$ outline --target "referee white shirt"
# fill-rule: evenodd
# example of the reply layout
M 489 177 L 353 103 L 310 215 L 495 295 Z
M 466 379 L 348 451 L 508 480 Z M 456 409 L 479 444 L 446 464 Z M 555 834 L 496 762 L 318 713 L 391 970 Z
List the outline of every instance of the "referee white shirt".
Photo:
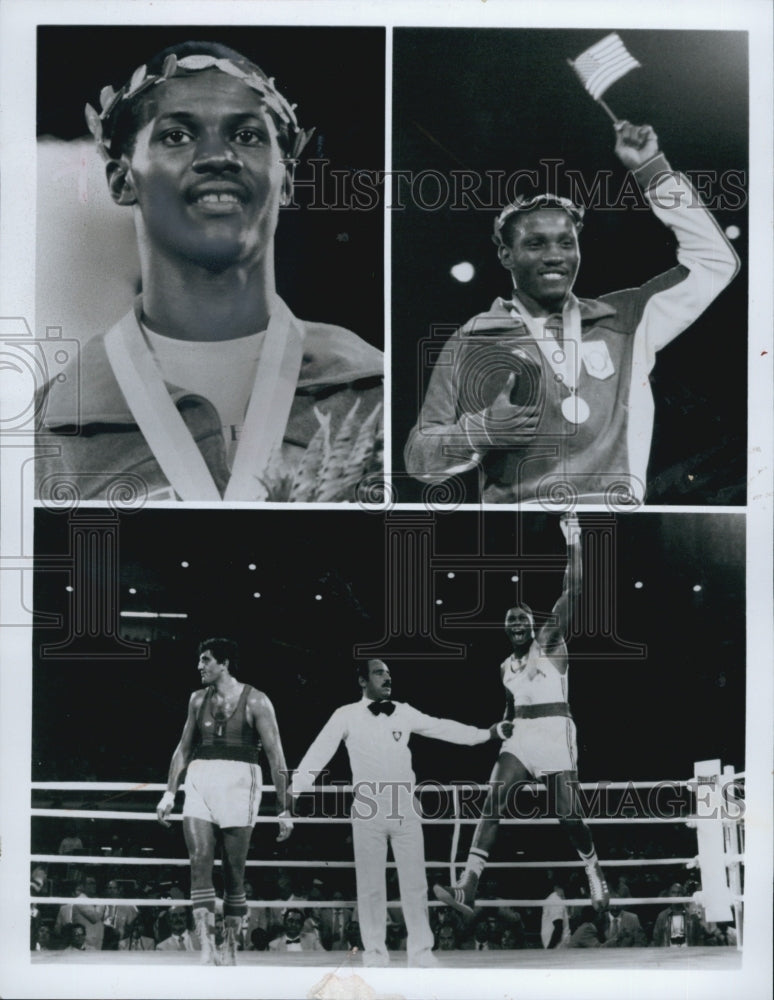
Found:
M 358 912 L 366 965 L 385 965 L 389 960 L 386 945 L 386 872 L 387 844 L 391 843 L 398 871 L 402 907 L 407 930 L 408 965 L 436 965 L 432 955 L 433 937 L 429 925 L 422 827 L 413 797 L 415 778 L 408 741 L 413 733 L 462 745 L 478 745 L 491 739 L 489 730 L 426 715 L 406 703 L 395 702 L 392 714 L 372 714 L 369 708 L 373 701 L 365 696 L 358 702 L 337 708 L 305 754 L 290 785 L 293 797 L 309 789 L 343 740 L 348 752 L 355 792 L 352 806 L 353 840 L 357 885 Z

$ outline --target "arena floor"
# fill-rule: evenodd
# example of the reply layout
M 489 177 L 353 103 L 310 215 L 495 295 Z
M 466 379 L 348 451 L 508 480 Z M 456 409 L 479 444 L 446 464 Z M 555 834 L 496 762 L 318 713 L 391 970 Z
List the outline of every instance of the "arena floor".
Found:
M 723 972 L 741 969 L 742 952 L 734 947 L 691 947 L 693 948 L 563 949 L 553 951 L 550 956 L 540 950 L 435 952 L 441 968 L 583 969 L 643 969 L 666 970 L 677 967 L 681 971 Z M 164 964 L 186 966 L 198 965 L 198 953 L 157 951 L 149 952 L 103 951 L 44 951 L 32 953 L 32 964 L 75 964 L 128 966 Z M 279 963 L 274 953 L 249 951 L 238 954 L 238 966 L 267 966 L 337 968 L 348 971 L 363 968 L 360 959 L 343 952 L 314 952 L 283 954 Z M 397 956 L 392 967 L 405 967 L 405 960 Z

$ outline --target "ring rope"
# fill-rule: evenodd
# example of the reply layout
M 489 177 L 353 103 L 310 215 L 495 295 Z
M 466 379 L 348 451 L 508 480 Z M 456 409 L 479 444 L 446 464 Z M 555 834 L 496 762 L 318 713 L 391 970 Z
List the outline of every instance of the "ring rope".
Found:
M 36 817 L 49 817 L 114 820 L 158 821 L 155 813 L 136 813 L 121 811 L 105 811 L 81 809 L 43 808 L 31 808 L 30 815 Z M 706 821 L 717 822 L 717 817 L 692 815 L 685 817 L 592 817 L 583 819 L 587 824 L 606 825 L 623 823 L 652 824 L 667 824 L 684 823 L 689 824 Z M 528 818 L 503 818 L 499 821 L 501 825 L 559 825 L 559 819 L 552 817 Z M 439 824 L 444 825 L 455 824 L 476 825 L 480 818 L 441 817 L 418 817 L 424 825 Z M 301 816 L 293 818 L 294 824 L 318 824 L 322 823 L 351 824 L 352 817 L 323 817 Z M 257 823 L 277 823 L 277 817 L 266 815 L 257 817 Z M 182 814 L 170 814 L 167 819 L 173 821 L 182 821 Z
M 455 824 L 452 836 L 450 859 L 450 873 L 452 884 L 456 879 L 456 875 L 454 861 L 457 855 L 461 828 L 459 824 Z M 460 812 L 459 797 L 459 791 L 454 787 L 453 794 L 453 814 L 456 818 Z
M 157 865 L 162 866 L 189 866 L 189 858 L 132 858 L 108 855 L 78 855 L 34 854 L 30 856 L 33 862 L 89 865 L 96 864 L 135 866 Z M 355 861 L 322 860 L 317 861 L 299 860 L 280 860 L 249 859 L 245 862 L 248 867 L 287 868 L 355 868 Z M 613 859 L 599 862 L 605 868 L 619 867 L 626 868 L 641 866 L 690 866 L 696 863 L 696 857 L 686 858 L 646 859 L 640 858 L 627 860 Z M 528 869 L 541 868 L 580 868 L 585 866 L 581 860 L 561 861 L 487 861 L 487 867 Z M 428 869 L 438 869 L 448 866 L 446 861 L 424 861 L 424 867 Z M 744 861 L 744 855 L 731 855 L 728 861 L 729 866 Z M 397 868 L 397 862 L 385 862 L 388 868 Z M 214 864 L 221 865 L 220 859 L 216 859 Z
M 167 787 L 165 783 L 102 782 L 76 781 L 58 781 L 54 782 L 30 782 L 31 790 L 73 791 L 105 791 L 160 792 L 166 791 Z M 585 790 L 592 790 L 602 787 L 606 790 L 629 790 L 633 788 L 645 789 L 677 786 L 683 788 L 693 789 L 697 784 L 697 778 L 689 779 L 667 779 L 656 781 L 618 782 L 579 782 L 578 787 Z M 471 782 L 464 781 L 449 785 L 427 782 L 418 783 L 415 790 L 420 794 L 433 791 L 453 792 L 462 788 L 487 791 L 491 783 Z M 345 792 L 352 792 L 354 786 L 341 784 L 316 786 L 313 791 L 322 793 Z M 542 782 L 527 781 L 520 784 L 521 788 L 535 788 L 539 790 L 546 790 L 546 785 Z M 728 778 L 723 784 L 735 782 L 745 777 L 745 772 L 738 772 L 730 776 L 719 776 Z M 262 785 L 264 791 L 275 792 L 275 785 Z M 183 791 L 185 787 L 183 783 L 179 790 Z
M 353 908 L 358 905 L 356 900 L 330 900 L 282 899 L 276 900 L 247 900 L 247 906 L 253 908 L 288 909 Z M 88 897 L 88 906 L 103 905 L 107 906 L 124 905 L 166 907 L 191 906 L 191 899 L 160 899 L 143 897 L 133 898 L 116 898 Z M 632 897 L 610 898 L 610 905 L 632 906 L 649 905 L 668 906 L 677 903 L 689 904 L 695 902 L 692 896 L 658 897 Z M 540 899 L 476 899 L 476 906 L 495 907 L 541 908 L 556 905 L 556 900 Z M 47 904 L 74 905 L 82 904 L 85 897 L 59 896 L 45 897 L 31 896 L 30 901 L 38 906 Z M 581 907 L 590 905 L 588 896 L 574 899 L 563 899 L 562 905 L 568 907 Z M 387 907 L 401 907 L 401 900 L 387 900 Z M 439 907 L 447 905 L 439 901 L 429 900 L 427 905 Z M 741 901 L 741 897 L 734 897 L 735 900 Z
M 739 927 L 743 900 L 740 871 L 745 858 L 741 817 L 721 819 L 724 832 L 724 866 L 728 873 L 731 904 Z M 419 792 L 452 792 L 452 817 L 418 817 L 425 824 L 454 824 L 449 869 L 454 877 L 461 826 L 477 823 L 480 819 L 461 817 L 461 789 L 487 791 L 490 783 L 461 782 L 450 785 L 423 782 L 414 789 Z M 138 867 L 153 865 L 188 866 L 189 859 L 130 858 L 105 856 L 35 854 L 31 860 L 52 863 L 127 865 Z M 101 782 L 32 782 L 32 790 L 65 791 L 152 792 L 167 790 L 162 783 Z M 157 820 L 155 813 L 74 809 L 32 808 L 31 816 L 119 820 Z M 704 782 L 695 778 L 686 780 L 636 782 L 578 783 L 580 789 L 624 790 L 662 788 L 683 788 L 697 792 Z M 696 828 L 699 820 L 710 819 L 717 822 L 717 816 L 696 816 L 683 817 L 626 816 L 586 818 L 588 824 L 635 823 L 684 823 L 690 828 Z M 357 906 L 355 901 L 314 901 L 312 907 L 307 900 L 250 900 L 248 906 L 282 910 L 295 903 L 306 909 Z M 699 858 L 619 859 L 603 862 L 604 866 L 627 868 L 659 865 L 697 867 Z M 694 902 L 693 897 L 658 897 L 611 898 L 610 905 L 652 906 Z M 581 861 L 529 862 L 491 862 L 491 868 L 582 868 Z M 287 861 L 278 862 L 282 866 L 298 868 L 355 868 L 354 861 Z M 190 900 L 143 898 L 121 899 L 121 905 L 148 906 L 156 907 L 190 905 Z M 486 907 L 543 907 L 551 904 L 546 900 L 479 900 L 478 905 Z M 553 825 L 561 822 L 556 817 L 500 819 L 503 825 Z M 304 817 L 294 817 L 296 824 L 351 823 L 351 817 Z M 72 905 L 74 897 L 48 897 L 30 896 L 31 905 L 57 904 Z M 720 786 L 743 781 L 746 774 L 728 768 L 718 777 Z M 329 793 L 353 792 L 352 785 L 329 785 L 316 788 L 312 792 Z M 248 860 L 249 867 L 276 867 L 278 861 Z M 588 898 L 563 900 L 566 907 L 588 905 Z M 116 905 L 115 899 L 90 898 L 90 905 Z M 548 790 L 542 782 L 527 782 L 521 787 Z M 275 816 L 259 816 L 257 823 L 276 823 Z M 439 862 L 424 862 L 425 869 L 443 867 Z M 182 815 L 171 815 L 168 819 L 181 821 Z M 429 901 L 429 906 L 443 906 L 441 902 Z M 264 791 L 275 791 L 274 786 L 264 786 Z M 387 868 L 398 867 L 394 862 L 387 862 Z M 736 852 L 731 854 L 736 837 Z

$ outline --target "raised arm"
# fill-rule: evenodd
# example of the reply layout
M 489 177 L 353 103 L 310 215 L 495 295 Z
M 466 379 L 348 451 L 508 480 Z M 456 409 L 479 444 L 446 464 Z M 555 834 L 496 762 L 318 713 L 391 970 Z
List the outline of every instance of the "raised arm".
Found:
M 196 732 L 196 714 L 203 696 L 201 691 L 192 692 L 189 702 L 187 717 L 180 740 L 172 756 L 168 777 L 167 788 L 157 807 L 157 817 L 159 822 L 166 827 L 170 826 L 168 816 L 174 804 L 175 796 L 186 769 L 191 760 Z
M 288 774 L 280 735 L 272 702 L 263 692 L 253 690 L 248 699 L 248 715 L 261 741 L 268 760 L 274 786 L 277 809 L 280 825 L 280 831 L 276 841 L 282 841 L 289 837 L 293 827 L 286 810 Z
M 567 564 L 565 572 L 562 592 L 553 609 L 552 622 L 542 627 L 537 637 L 537 641 L 542 651 L 548 653 L 560 653 L 564 651 L 564 645 L 582 586 L 582 558 L 580 522 L 575 514 L 561 516 L 560 525 L 567 544 Z
M 637 337 L 636 363 L 648 371 L 653 367 L 656 352 L 691 325 L 730 282 L 739 270 L 739 260 L 731 245 L 687 177 L 673 170 L 659 148 L 657 135 L 650 125 L 636 126 L 628 122 L 620 122 L 616 127 L 616 154 L 626 168 L 632 171 L 655 216 L 674 233 L 677 240 L 677 266 L 647 282 L 637 290 L 634 302 Z M 615 307 L 627 308 L 621 297 L 629 293 L 613 293 L 602 298 Z

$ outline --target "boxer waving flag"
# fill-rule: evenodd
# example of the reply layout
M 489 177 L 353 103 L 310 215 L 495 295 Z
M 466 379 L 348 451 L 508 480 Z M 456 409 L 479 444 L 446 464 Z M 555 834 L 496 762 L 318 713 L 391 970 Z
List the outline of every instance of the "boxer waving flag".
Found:
M 548 503 L 561 496 L 582 503 L 608 503 L 613 495 L 628 505 L 644 502 L 656 410 L 650 379 L 659 352 L 694 323 L 736 275 L 740 261 L 688 178 L 671 168 L 650 125 L 619 120 L 606 108 L 614 124 L 616 156 L 657 218 L 676 238 L 676 265 L 633 288 L 610 291 L 596 298 L 578 297 L 574 290 L 580 267 L 584 207 L 550 190 L 512 199 L 493 221 L 498 261 L 510 276 L 508 292 L 462 325 L 438 351 L 419 415 L 404 448 L 405 471 L 421 481 L 432 484 L 478 468 L 481 495 L 486 503 Z M 614 35 L 618 42 L 599 56 L 600 42 L 572 63 L 587 90 L 598 101 L 607 88 L 637 63 Z

